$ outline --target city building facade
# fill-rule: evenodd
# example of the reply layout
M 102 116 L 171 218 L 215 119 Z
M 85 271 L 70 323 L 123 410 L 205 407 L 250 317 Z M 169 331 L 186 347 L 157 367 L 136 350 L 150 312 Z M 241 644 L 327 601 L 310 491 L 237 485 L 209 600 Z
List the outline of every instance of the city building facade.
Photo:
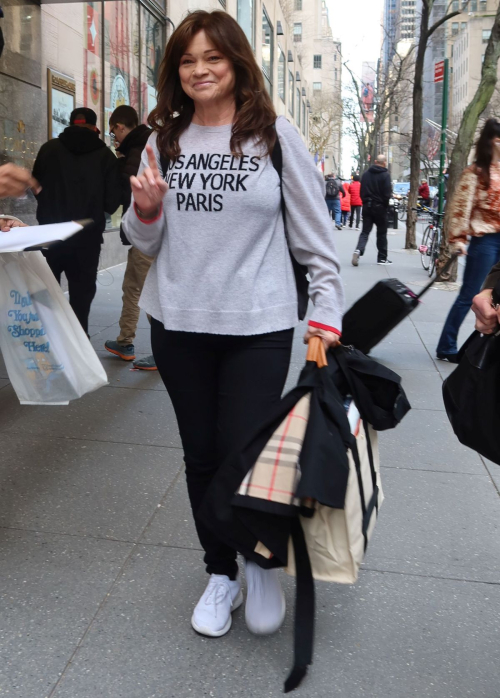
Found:
M 447 11 L 463 10 L 460 14 L 450 19 L 439 29 L 431 40 L 427 51 L 424 76 L 424 127 L 422 143 L 422 152 L 429 162 L 428 166 L 434 175 L 438 173 L 439 165 L 438 147 L 442 114 L 443 83 L 434 83 L 433 77 L 435 63 L 448 57 L 450 67 L 448 101 L 448 151 L 452 145 L 454 137 L 460 125 L 464 110 L 474 94 L 480 79 L 482 62 L 499 2 L 499 0 L 469 0 L 466 5 L 462 0 L 441 1 L 435 5 L 434 13 L 431 17 L 431 24 L 442 16 Z M 495 101 L 499 105 L 498 94 Z
M 292 31 L 300 65 L 308 84 L 312 86 L 312 101 L 310 148 L 321 169 L 328 173 L 340 174 L 342 170 L 341 158 L 342 152 L 342 61 L 341 42 L 333 37 L 326 0 L 282 0 L 283 5 L 289 9 L 288 16 L 289 26 Z

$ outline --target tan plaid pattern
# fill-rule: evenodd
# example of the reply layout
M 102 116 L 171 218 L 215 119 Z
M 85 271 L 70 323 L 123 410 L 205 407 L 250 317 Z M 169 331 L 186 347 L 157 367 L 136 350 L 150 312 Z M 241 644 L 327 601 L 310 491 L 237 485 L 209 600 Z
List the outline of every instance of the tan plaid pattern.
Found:
M 299 459 L 309 417 L 311 397 L 309 393 L 300 399 L 270 438 L 255 464 L 242 482 L 237 494 L 254 497 L 284 504 L 300 504 L 294 495 L 301 477 Z

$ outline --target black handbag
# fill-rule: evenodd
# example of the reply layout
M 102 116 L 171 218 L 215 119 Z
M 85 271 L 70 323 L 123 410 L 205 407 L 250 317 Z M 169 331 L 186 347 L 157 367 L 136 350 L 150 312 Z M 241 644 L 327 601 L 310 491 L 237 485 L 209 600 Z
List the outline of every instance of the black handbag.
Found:
M 476 331 L 470 336 L 460 351 L 460 361 L 457 367 L 443 383 L 443 398 L 448 417 L 455 433 L 461 443 L 475 450 L 483 456 L 500 465 L 500 328 L 494 335 L 484 335 Z M 491 293 L 494 303 L 500 303 L 500 282 Z
M 451 259 L 445 264 L 440 272 L 417 294 L 397 279 L 388 279 L 379 282 L 355 303 L 346 313 L 343 318 L 342 341 L 344 345 L 352 345 L 366 354 L 383 339 L 403 320 L 417 307 L 422 297 L 431 287 L 448 269 L 458 255 L 452 255 Z

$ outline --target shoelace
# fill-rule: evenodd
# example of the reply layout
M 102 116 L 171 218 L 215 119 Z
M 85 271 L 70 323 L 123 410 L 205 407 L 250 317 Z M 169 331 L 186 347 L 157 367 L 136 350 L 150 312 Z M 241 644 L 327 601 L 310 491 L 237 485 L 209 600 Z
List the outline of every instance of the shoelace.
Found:
M 219 581 L 212 581 L 209 585 L 205 599 L 205 604 L 209 605 L 213 604 L 215 611 L 215 617 L 217 617 L 218 604 L 220 604 L 230 592 L 228 585 L 226 583 Z

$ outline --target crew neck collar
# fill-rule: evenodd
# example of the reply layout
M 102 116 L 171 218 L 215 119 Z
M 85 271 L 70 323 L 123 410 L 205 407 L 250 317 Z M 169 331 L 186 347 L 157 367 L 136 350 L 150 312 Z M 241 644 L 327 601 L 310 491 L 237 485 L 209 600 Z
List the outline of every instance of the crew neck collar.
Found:
M 227 131 L 231 131 L 233 124 L 228 124 L 217 126 L 207 126 L 201 125 L 191 122 L 190 128 L 201 131 L 205 133 L 210 132 L 219 133 Z

